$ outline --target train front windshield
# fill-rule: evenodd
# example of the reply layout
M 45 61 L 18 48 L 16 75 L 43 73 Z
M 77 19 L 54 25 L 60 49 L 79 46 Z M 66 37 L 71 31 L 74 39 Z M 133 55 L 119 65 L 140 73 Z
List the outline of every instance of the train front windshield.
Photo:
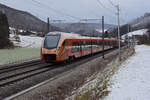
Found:
M 44 46 L 44 48 L 49 49 L 57 48 L 59 40 L 60 40 L 60 35 L 49 35 L 45 37 Z

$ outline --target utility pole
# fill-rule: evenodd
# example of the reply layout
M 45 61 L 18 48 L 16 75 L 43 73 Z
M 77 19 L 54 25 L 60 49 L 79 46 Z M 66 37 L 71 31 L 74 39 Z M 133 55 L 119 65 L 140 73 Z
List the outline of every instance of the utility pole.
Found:
M 102 50 L 103 53 L 103 60 L 104 58 L 104 16 L 102 16 L 102 41 L 103 49 L 102 47 L 103 51 Z
M 48 16 L 47 21 L 47 33 L 51 32 L 50 31 L 50 21 Z
M 129 38 L 128 34 L 130 31 L 130 25 L 128 23 L 128 31 L 127 36 L 128 48 L 130 47 L 129 44 L 130 39 Z
M 128 23 L 128 34 L 130 31 L 130 25 Z
M 119 59 L 121 62 L 121 43 L 120 39 L 121 41 L 120 36 L 120 10 L 119 5 L 116 6 L 117 10 L 117 14 L 118 24 L 118 40 L 119 52 Z

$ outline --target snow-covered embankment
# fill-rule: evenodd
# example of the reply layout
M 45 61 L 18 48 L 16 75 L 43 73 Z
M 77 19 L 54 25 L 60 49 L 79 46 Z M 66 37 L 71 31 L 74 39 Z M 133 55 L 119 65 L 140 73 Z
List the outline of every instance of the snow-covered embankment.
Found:
M 112 78 L 112 88 L 111 86 L 109 90 L 111 91 L 111 92 L 108 97 L 105 98 L 105 100 L 149 100 L 150 96 L 150 61 L 150 46 L 142 45 L 140 46 L 136 46 L 136 54 L 132 57 L 122 64 L 120 69 Z

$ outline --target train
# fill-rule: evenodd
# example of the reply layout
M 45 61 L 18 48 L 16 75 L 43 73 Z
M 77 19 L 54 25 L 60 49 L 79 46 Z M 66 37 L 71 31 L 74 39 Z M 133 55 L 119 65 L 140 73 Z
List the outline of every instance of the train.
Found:
M 41 61 L 48 63 L 53 63 L 69 61 L 77 58 L 85 56 L 96 53 L 101 52 L 103 49 L 103 43 L 104 45 L 104 50 L 106 50 L 117 47 L 118 45 L 118 40 L 114 38 L 105 38 L 103 39 L 99 37 L 92 37 L 82 36 L 78 34 L 69 33 L 57 32 L 51 32 L 46 35 L 45 35 L 44 39 L 42 43 L 41 50 Z

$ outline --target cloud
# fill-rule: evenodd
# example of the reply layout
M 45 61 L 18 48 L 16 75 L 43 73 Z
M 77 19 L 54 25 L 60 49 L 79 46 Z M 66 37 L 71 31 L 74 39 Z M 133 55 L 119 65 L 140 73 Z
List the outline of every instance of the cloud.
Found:
M 109 0 L 100 0 L 100 1 L 105 7 L 105 8 L 99 4 L 98 4 L 97 0 L 33 0 L 36 1 L 40 2 L 44 5 L 41 5 L 36 3 L 31 0 L 0 0 L 0 3 L 2 3 L 14 8 L 27 11 L 44 20 L 46 20 L 47 17 L 49 17 L 52 19 L 64 19 L 67 21 L 77 21 L 79 20 L 65 15 L 69 15 L 80 18 L 102 18 L 100 17 L 104 15 L 107 23 L 111 23 L 115 24 L 116 22 L 116 17 L 115 12 L 116 14 L 116 9 L 110 4 Z M 121 12 L 121 23 L 125 23 L 130 21 L 133 19 L 143 15 L 145 12 L 149 12 L 150 5 L 149 7 L 150 1 L 148 0 L 110 0 L 115 4 L 120 4 Z M 60 11 L 61 13 L 58 12 Z M 54 9 L 51 9 L 52 8 Z M 55 11 L 56 10 L 58 11 Z M 66 14 L 63 14 L 64 13 Z

